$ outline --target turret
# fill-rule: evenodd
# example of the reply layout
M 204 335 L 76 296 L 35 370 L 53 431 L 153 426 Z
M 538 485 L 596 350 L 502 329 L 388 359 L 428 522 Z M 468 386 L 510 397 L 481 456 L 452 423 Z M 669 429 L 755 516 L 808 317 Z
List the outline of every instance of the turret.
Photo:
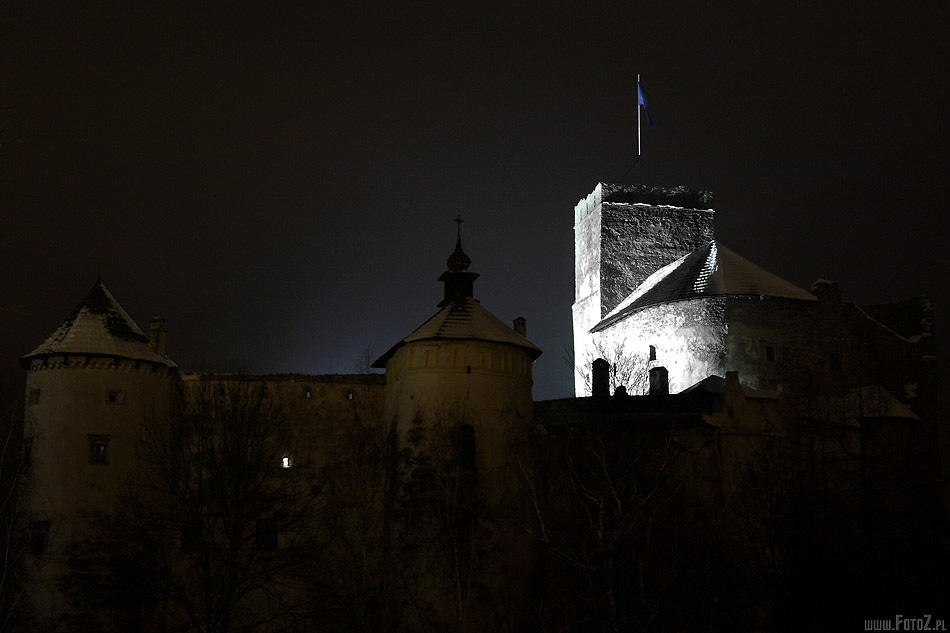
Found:
M 173 386 L 178 378 L 177 366 L 164 356 L 164 322 L 152 324 L 152 343 L 123 309 L 99 279 L 78 306 L 45 341 L 21 359 L 21 365 L 27 370 L 25 436 L 31 448 L 31 484 L 28 490 L 28 506 L 34 562 L 31 592 L 36 611 L 54 618 L 66 612 L 67 603 L 56 582 L 68 570 L 66 553 L 71 544 L 89 533 L 89 517 L 109 512 L 138 464 L 135 448 L 144 424 L 161 418 L 168 410 Z

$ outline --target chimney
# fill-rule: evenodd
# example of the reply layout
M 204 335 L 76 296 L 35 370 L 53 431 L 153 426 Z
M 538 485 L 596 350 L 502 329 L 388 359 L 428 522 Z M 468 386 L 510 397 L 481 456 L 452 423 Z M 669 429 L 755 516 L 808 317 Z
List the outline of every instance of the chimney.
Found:
M 609 396 L 609 377 L 610 367 L 608 362 L 602 358 L 598 358 L 592 362 L 592 396 L 596 398 L 604 398 Z
M 526 319 L 520 315 L 519 317 L 515 318 L 513 322 L 513 328 L 516 333 L 526 338 Z
M 655 367 L 649 370 L 649 395 L 669 395 L 669 389 L 668 370 L 664 367 Z
M 149 345 L 152 351 L 163 357 L 166 357 L 166 347 L 167 327 L 166 320 L 162 317 L 153 317 L 150 323 L 150 330 Z

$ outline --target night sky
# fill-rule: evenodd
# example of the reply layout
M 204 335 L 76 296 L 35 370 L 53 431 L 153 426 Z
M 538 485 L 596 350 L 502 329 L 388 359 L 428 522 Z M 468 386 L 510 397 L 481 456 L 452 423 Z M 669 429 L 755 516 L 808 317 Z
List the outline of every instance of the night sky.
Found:
M 157 313 L 169 320 L 168 354 L 185 370 L 350 373 L 364 347 L 381 354 L 437 311 L 445 260 L 454 247 L 456 214 L 464 217 L 463 242 L 479 273 L 475 296 L 504 322 L 525 315 L 529 337 L 546 352 L 535 364 L 535 398 L 570 396 L 571 304 L 573 300 L 573 206 L 600 181 L 685 186 L 714 191 L 718 239 L 743 256 L 806 289 L 820 274 L 839 282 L 847 299 L 873 304 L 925 293 L 937 300 L 938 331 L 948 331 L 947 221 L 948 59 L 944 3 L 867 2 L 487 3 L 282 3 L 250 9 L 173 8 L 162 3 L 13 2 L 0 9 L 0 372 L 8 383 L 21 373 L 16 359 L 43 341 L 79 302 L 101 271 L 104 283 L 143 329 Z M 639 72 L 656 126 L 643 128 L 643 159 L 637 166 L 636 76 Z

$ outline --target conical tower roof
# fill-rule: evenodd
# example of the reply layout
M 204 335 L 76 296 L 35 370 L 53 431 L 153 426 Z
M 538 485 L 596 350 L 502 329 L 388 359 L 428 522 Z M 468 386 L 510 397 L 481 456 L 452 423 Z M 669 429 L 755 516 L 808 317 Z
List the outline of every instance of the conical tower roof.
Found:
M 55 331 L 40 345 L 21 359 L 21 365 L 27 369 L 32 360 L 40 357 L 78 355 L 111 357 L 147 361 L 175 367 L 173 362 L 153 351 L 149 345 L 149 339 L 120 305 L 98 278 L 94 285 L 77 307 Z
M 651 306 L 702 297 L 715 296 L 766 296 L 808 301 L 817 301 L 815 295 L 771 273 L 740 256 L 716 241 L 711 241 L 649 276 L 636 290 L 613 309 L 592 331 L 600 330 L 630 314 Z
M 493 315 L 472 297 L 461 297 L 447 305 L 375 361 L 373 367 L 385 368 L 387 361 L 401 346 L 413 342 L 431 340 L 475 340 L 506 344 L 525 349 L 533 360 L 543 353 L 540 348 Z
M 464 252 L 459 235 L 454 252 L 447 259 L 448 269 L 438 279 L 445 284 L 444 300 L 438 304 L 441 310 L 390 349 L 373 363 L 373 367 L 385 368 L 387 362 L 400 347 L 409 343 L 428 340 L 475 340 L 506 344 L 526 349 L 533 360 L 542 354 L 541 349 L 495 316 L 481 305 L 473 296 L 473 283 L 479 274 L 470 269 L 472 259 Z

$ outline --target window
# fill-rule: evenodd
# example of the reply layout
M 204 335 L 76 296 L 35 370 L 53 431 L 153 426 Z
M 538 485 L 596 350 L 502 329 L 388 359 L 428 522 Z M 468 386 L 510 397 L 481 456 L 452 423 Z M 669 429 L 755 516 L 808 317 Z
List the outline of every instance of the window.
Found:
M 775 361 L 775 350 L 774 346 L 768 345 L 766 347 L 766 361 Z
M 277 551 L 278 547 L 278 523 L 277 518 L 266 518 L 264 519 L 258 519 L 256 525 L 256 549 L 259 551 Z
M 354 392 L 352 391 L 348 391 L 347 394 L 347 399 L 349 400 L 353 400 L 354 398 Z
M 657 360 L 656 346 L 654 345 L 650 345 L 649 348 L 649 361 L 653 361 Z
M 312 390 L 309 386 L 304 389 L 304 397 L 309 400 L 312 396 Z
M 281 467 L 285 469 L 290 469 L 293 465 L 293 459 L 289 456 L 283 456 L 281 459 Z
M 108 449 L 111 436 L 105 435 L 93 435 L 88 435 L 89 445 L 89 464 L 109 464 L 109 453 Z
M 121 390 L 113 390 L 107 392 L 107 402 L 110 404 L 125 404 L 125 392 Z
M 470 425 L 465 424 L 459 429 L 459 468 L 465 470 L 476 471 L 476 456 L 475 433 L 474 428 Z
M 30 524 L 30 550 L 32 555 L 36 557 L 44 555 L 47 551 L 48 537 L 50 525 L 50 520 L 43 521 L 35 521 Z
M 34 389 L 29 392 L 29 397 L 28 401 L 29 405 L 35 405 L 39 403 L 40 399 L 40 389 Z

